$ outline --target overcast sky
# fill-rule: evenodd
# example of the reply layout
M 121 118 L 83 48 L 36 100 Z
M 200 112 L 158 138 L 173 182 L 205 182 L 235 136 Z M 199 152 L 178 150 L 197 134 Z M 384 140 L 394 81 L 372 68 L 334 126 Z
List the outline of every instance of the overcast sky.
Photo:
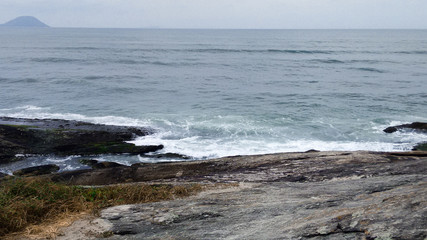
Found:
M 427 0 L 0 0 L 0 24 L 19 16 L 34 16 L 49 25 L 55 27 L 92 27 L 137 28 L 157 27 L 164 28 L 276 28 L 283 29 L 344 28 L 427 28 Z

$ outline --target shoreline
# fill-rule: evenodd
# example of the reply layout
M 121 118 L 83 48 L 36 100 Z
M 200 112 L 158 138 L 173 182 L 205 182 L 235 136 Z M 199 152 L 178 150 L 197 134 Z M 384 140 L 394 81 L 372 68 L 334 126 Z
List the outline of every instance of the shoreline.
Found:
M 86 164 L 92 164 L 92 169 L 58 172 L 51 170 L 32 169 L 18 177 L 11 176 L 2 178 L 1 183 L 11 179 L 30 179 L 37 174 L 41 180 L 67 186 L 83 186 L 90 189 L 98 189 L 102 187 L 147 184 L 155 189 L 161 186 L 180 186 L 195 184 L 212 188 L 192 196 L 142 204 L 120 205 L 103 209 L 95 219 L 81 219 L 58 232 L 57 239 L 97 239 L 106 236 L 112 239 L 156 239 L 160 238 L 205 239 L 243 238 L 250 239 L 374 239 L 378 238 L 423 239 L 427 236 L 427 196 L 427 151 L 391 152 L 347 151 L 320 151 L 312 150 L 305 152 L 233 156 L 207 160 L 155 163 L 139 163 L 127 166 L 105 162 L 91 162 L 89 158 Z M 83 152 L 98 151 L 101 143 L 115 152 L 125 139 L 134 137 L 142 129 L 113 129 L 107 135 L 102 126 L 74 122 L 77 127 L 84 129 L 59 128 L 57 120 L 46 120 L 55 122 L 55 128 L 50 128 L 46 125 L 30 126 L 8 124 L 0 126 L 1 146 L 10 152 L 20 151 L 24 154 L 30 151 L 57 151 L 61 154 L 67 154 L 73 151 Z M 16 139 L 5 144 L 5 132 L 15 133 Z M 46 138 L 44 145 L 28 140 Z M 232 184 L 228 187 L 216 189 L 217 184 Z M 70 146 L 70 139 L 78 140 L 76 144 Z M 397 130 L 405 130 L 406 126 L 396 126 Z M 135 149 L 128 146 L 119 150 Z M 132 154 L 142 154 L 139 149 Z
M 159 152 L 157 151 L 163 149 L 164 145 L 156 145 L 136 146 L 132 141 L 139 137 L 155 134 L 154 130 L 146 127 L 133 127 L 97 124 L 72 120 L 52 119 L 31 119 L 7 117 L 0 117 L 0 165 L 2 165 L 19 162 L 30 157 L 34 160 L 40 162 L 35 165 L 44 165 L 42 157 L 50 157 L 66 158 L 74 156 L 70 161 L 74 161 L 82 169 L 92 168 L 93 169 L 106 168 L 116 166 L 125 166 L 118 162 L 114 162 L 114 158 L 120 159 L 121 153 L 124 158 L 138 155 L 144 158 L 150 158 L 155 162 L 165 162 L 181 160 L 184 161 L 203 161 L 205 160 L 193 159 L 189 156 L 171 152 Z M 414 122 L 414 123 L 388 127 L 383 131 L 388 134 L 392 134 L 397 131 L 402 132 L 414 131 L 418 133 L 427 133 L 427 123 Z M 411 150 L 427 150 L 427 146 L 426 142 L 421 142 Z M 100 161 L 92 159 L 94 156 L 107 157 L 107 160 Z M 137 164 L 141 161 L 131 160 L 127 165 Z M 64 163 L 66 167 L 61 167 L 62 171 L 66 171 L 68 163 Z M 108 160 L 108 156 L 115 156 L 112 160 Z M 269 153 L 267 154 L 255 154 L 258 155 L 267 155 L 275 153 Z M 58 171 L 57 167 L 53 167 L 54 171 Z M 40 160 L 36 160 L 39 156 Z M 217 158 L 209 158 L 212 160 Z
M 142 164 L 137 166 L 112 168 L 45 175 L 46 179 L 73 186 L 119 186 L 123 184 L 141 183 L 177 186 L 185 184 L 201 184 L 205 186 L 213 186 L 217 184 L 234 184 L 228 188 L 202 192 L 193 196 L 152 203 L 121 205 L 103 209 L 98 217 L 79 221 L 61 230 L 57 239 L 98 239 L 101 234 L 108 234 L 113 239 L 156 239 L 160 238 L 209 239 L 243 238 L 250 239 L 331 239 L 379 239 L 383 238 L 398 239 L 424 239 L 427 235 L 426 225 L 427 203 L 427 152 L 378 153 L 358 151 L 359 152 L 327 152 L 285 153 L 251 156 L 237 156 L 204 161 L 152 164 Z M 92 235 L 95 228 L 98 234 Z

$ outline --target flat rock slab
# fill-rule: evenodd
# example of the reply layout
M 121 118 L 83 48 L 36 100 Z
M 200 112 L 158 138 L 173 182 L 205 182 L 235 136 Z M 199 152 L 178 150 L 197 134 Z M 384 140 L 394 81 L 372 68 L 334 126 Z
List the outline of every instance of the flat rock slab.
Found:
M 80 185 L 102 185 L 133 182 L 161 181 L 168 182 L 209 182 L 213 183 L 242 182 L 308 182 L 329 180 L 334 178 L 353 177 L 365 177 L 391 175 L 416 174 L 421 172 L 426 173 L 427 169 L 426 158 L 427 152 L 384 153 L 359 151 L 361 152 L 322 152 L 269 154 L 265 155 L 227 157 L 213 160 L 164 163 L 146 163 L 120 167 L 112 169 L 86 170 L 56 173 L 51 176 L 52 180 Z
M 149 204 L 116 206 L 102 211 L 101 219 L 113 224 L 109 230 L 116 234 L 112 239 L 363 239 L 386 238 L 401 239 L 422 239 L 426 238 L 427 210 L 425 198 L 427 191 L 427 179 L 419 176 L 396 176 L 394 177 L 361 179 L 331 180 L 319 183 L 296 183 L 244 184 L 240 187 L 227 192 L 219 192 L 205 193 L 193 198 Z
M 157 171 L 159 175 L 157 181 L 170 183 L 193 182 L 237 182 L 238 186 L 225 189 L 210 190 L 189 198 L 146 204 L 117 206 L 103 210 L 99 218 L 92 222 L 101 222 L 102 226 L 97 227 L 107 233 L 115 233 L 110 239 L 425 239 L 427 235 L 427 157 L 420 153 L 415 156 L 410 153 L 328 152 L 313 152 L 230 157 L 200 163 L 201 168 L 195 168 L 196 162 L 161 164 L 156 168 L 150 164 L 132 168 L 135 174 L 142 174 L 143 168 L 150 177 Z M 83 227 L 80 232 L 86 231 Z M 94 236 L 84 235 L 88 238 Z

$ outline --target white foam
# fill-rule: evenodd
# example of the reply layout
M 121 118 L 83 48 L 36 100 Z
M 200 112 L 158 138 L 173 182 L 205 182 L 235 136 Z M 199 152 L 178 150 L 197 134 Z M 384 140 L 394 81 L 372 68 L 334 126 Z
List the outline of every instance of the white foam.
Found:
M 44 161 L 55 163 L 63 163 L 71 160 L 76 157 L 80 157 L 78 156 L 66 156 L 68 157 L 63 158 L 65 157 L 50 157 L 46 158 L 46 160 Z
M 24 118 L 52 119 L 56 119 L 73 120 L 89 122 L 98 124 L 102 124 L 124 126 L 148 126 L 148 122 L 137 119 L 125 117 L 115 116 L 95 116 L 93 117 L 80 114 L 70 113 L 51 113 L 49 108 L 45 108 L 29 105 L 24 106 L 10 109 L 0 109 L 0 115 L 9 117 Z
M 29 118 L 54 118 L 83 121 L 104 124 L 128 126 L 147 126 L 158 130 L 155 134 L 139 138 L 129 142 L 139 145 L 164 145 L 164 149 L 159 152 L 164 153 L 169 152 L 183 154 L 198 159 L 202 159 L 236 155 L 261 154 L 280 152 L 300 152 L 315 149 L 323 151 L 354 151 L 358 150 L 379 151 L 409 151 L 416 143 L 427 141 L 426 135 L 415 132 L 398 132 L 391 134 L 386 134 L 382 130 L 389 126 L 407 123 L 403 121 L 384 121 L 380 124 L 372 122 L 365 123 L 357 121 L 359 125 L 355 126 L 356 130 L 342 129 L 347 124 L 335 125 L 331 124 L 332 120 L 317 119 L 313 126 L 323 129 L 314 134 L 304 128 L 311 125 L 301 126 L 290 121 L 269 123 L 264 120 L 248 119 L 241 116 L 204 116 L 152 115 L 144 119 L 140 119 L 118 116 L 88 116 L 72 113 L 52 113 L 50 109 L 29 105 L 10 109 L 0 109 L 0 115 Z M 135 160 L 131 159 L 124 164 L 130 165 Z M 154 161 L 143 158 L 139 161 Z M 426 120 L 418 118 L 413 118 L 418 121 Z
M 228 156 L 237 155 L 244 155 L 261 154 L 281 152 L 301 152 L 313 149 L 324 151 L 355 151 L 359 150 L 374 151 L 406 151 L 412 149 L 413 143 L 362 142 L 346 141 L 331 141 L 309 140 L 283 141 L 266 141 L 266 139 L 255 140 L 245 139 L 231 139 L 227 140 L 219 139 L 205 139 L 196 136 L 179 139 L 162 139 L 162 134 L 157 134 L 137 139 L 131 142 L 137 145 L 155 145 L 162 144 L 165 146 L 161 153 L 172 152 L 187 155 L 199 159 L 203 159 Z

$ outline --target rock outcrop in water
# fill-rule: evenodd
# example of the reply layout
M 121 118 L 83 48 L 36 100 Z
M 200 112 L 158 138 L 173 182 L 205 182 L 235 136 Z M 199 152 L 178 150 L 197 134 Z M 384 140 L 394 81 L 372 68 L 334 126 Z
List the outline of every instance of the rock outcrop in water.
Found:
M 51 175 L 52 179 L 73 184 L 103 184 L 138 181 L 157 183 L 179 184 L 195 182 L 208 184 L 215 183 L 235 183 L 234 187 L 207 191 L 191 198 L 146 204 L 117 206 L 103 210 L 99 218 L 79 225 L 84 227 L 64 229 L 64 239 L 71 239 L 77 230 L 81 234 L 95 226 L 101 232 L 111 232 L 115 235 L 108 239 L 425 239 L 427 235 L 427 152 L 382 153 L 362 152 L 309 152 L 307 153 L 289 153 L 252 156 L 240 156 L 204 161 L 152 164 L 138 164 L 131 167 L 121 167 L 89 171 L 64 172 Z
M 385 129 L 383 131 L 387 133 L 392 133 L 398 131 L 406 131 L 410 130 L 414 131 L 423 132 L 427 133 L 427 123 L 421 122 L 415 122 L 408 124 L 404 124 L 396 126 L 392 126 Z
M 20 159 L 15 156 L 18 154 L 24 155 L 29 154 L 48 155 L 46 154 L 63 155 L 88 155 L 129 153 L 130 154 L 144 154 L 150 152 L 156 151 L 163 148 L 163 146 L 136 146 L 133 144 L 124 142 L 133 139 L 138 136 L 143 136 L 151 133 L 150 129 L 132 127 L 114 126 L 87 123 L 78 121 L 73 121 L 53 119 L 27 119 L 0 117 L 0 164 Z
M 393 133 L 399 131 L 413 131 L 427 134 L 427 123 L 421 122 L 413 122 L 413 123 L 394 126 L 389 127 L 383 130 L 384 132 L 389 133 Z M 427 142 L 421 142 L 414 146 L 412 150 L 415 151 L 427 151 Z
M 18 170 L 14 172 L 13 171 L 13 175 L 18 176 L 34 176 L 48 174 L 50 173 L 59 171 L 60 168 L 57 165 L 53 164 L 47 164 L 49 165 L 44 165 L 31 167 Z

